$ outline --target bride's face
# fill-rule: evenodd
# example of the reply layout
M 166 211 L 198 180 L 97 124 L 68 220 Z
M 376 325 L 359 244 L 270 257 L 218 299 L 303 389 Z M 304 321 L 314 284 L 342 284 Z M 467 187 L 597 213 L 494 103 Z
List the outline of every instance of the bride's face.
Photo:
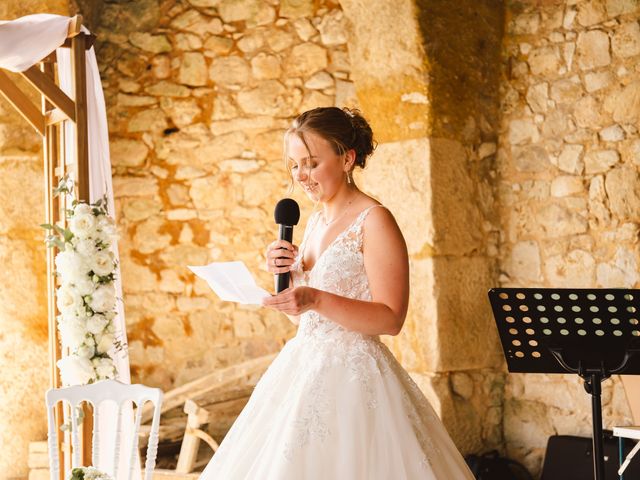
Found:
M 295 134 L 289 135 L 287 146 L 288 162 L 295 182 L 299 184 L 308 196 L 315 202 L 330 200 L 345 183 L 345 164 L 344 157 L 336 154 L 327 140 L 313 133 L 304 133 L 305 139 L 309 148 L 308 150 L 303 141 Z

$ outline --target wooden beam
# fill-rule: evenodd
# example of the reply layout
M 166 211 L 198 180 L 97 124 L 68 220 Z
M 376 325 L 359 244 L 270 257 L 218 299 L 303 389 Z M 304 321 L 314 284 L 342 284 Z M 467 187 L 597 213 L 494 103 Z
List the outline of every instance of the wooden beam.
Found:
M 74 102 L 55 84 L 54 80 L 46 75 L 35 65 L 20 74 L 40 92 L 54 105 L 62 111 L 70 120 L 75 121 L 75 109 Z
M 196 399 L 200 396 L 212 390 L 229 384 L 237 380 L 264 370 L 268 367 L 277 354 L 270 354 L 219 370 L 187 383 L 164 394 L 161 410 L 162 413 L 182 405 L 189 399 Z M 143 408 L 142 419 L 142 424 L 151 420 L 153 413 L 153 407 L 147 402 Z
M 67 37 L 70 38 L 77 36 L 81 31 L 83 19 L 82 15 L 75 15 L 70 21 L 68 30 Z
M 51 126 L 56 125 L 66 120 L 71 120 L 64 112 L 57 108 L 46 112 L 45 117 L 45 126 Z
M 86 64 L 85 41 L 85 35 L 81 33 L 72 38 L 71 57 L 71 61 L 73 88 L 75 105 L 76 145 L 77 179 L 77 200 L 89 203 L 90 199 L 89 182 L 89 156 L 88 133 L 87 106 Z
M 82 33 L 86 37 L 85 44 L 85 50 L 89 50 L 94 44 L 97 38 L 96 35 L 92 34 L 86 34 Z M 61 48 L 71 48 L 72 46 L 72 38 L 67 38 L 64 43 L 59 47 Z
M 200 430 L 201 425 L 208 422 L 209 418 L 209 412 L 198 406 L 193 400 L 186 400 L 184 407 L 184 412 L 188 415 L 186 428 L 182 442 L 177 464 L 176 468 L 176 472 L 181 473 L 188 473 L 192 472 L 197 458 L 200 442 L 202 438 L 201 433 L 206 435 L 206 440 L 215 452 L 219 446 L 211 437 Z
M 0 91 L 3 95 L 42 137 L 45 133 L 45 124 L 43 115 L 34 104 L 26 95 L 9 77 L 4 71 L 0 70 Z

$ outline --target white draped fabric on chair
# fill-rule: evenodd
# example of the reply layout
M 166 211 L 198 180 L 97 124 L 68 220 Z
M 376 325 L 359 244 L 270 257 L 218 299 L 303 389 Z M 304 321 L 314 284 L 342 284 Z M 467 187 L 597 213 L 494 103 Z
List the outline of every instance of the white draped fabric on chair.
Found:
M 15 72 L 23 72 L 56 50 L 58 61 L 58 76 L 62 90 L 73 98 L 72 88 L 70 51 L 66 48 L 60 48 L 67 38 L 71 18 L 52 14 L 37 14 L 23 17 L 10 21 L 0 21 L 0 68 Z M 90 47 L 86 52 L 88 136 L 89 155 L 90 201 L 94 202 L 107 194 L 109 212 L 115 219 L 106 109 L 94 47 Z M 114 406 L 107 403 L 100 408 L 101 458 L 114 458 L 109 449 L 113 450 L 114 443 L 108 440 L 110 435 L 115 435 L 113 420 L 115 411 Z M 126 350 L 113 355 L 118 373 L 117 379 L 124 383 L 130 383 L 129 359 Z M 75 130 L 68 120 L 65 129 L 65 163 L 70 163 L 75 154 Z M 117 315 L 113 322 L 121 338 L 122 343 L 126 345 L 126 334 L 123 303 L 117 302 Z M 115 284 L 117 297 L 122 298 L 121 277 L 119 267 Z M 131 424 L 132 414 L 124 416 L 122 427 L 124 431 L 133 428 Z M 114 252 L 119 265 L 119 259 L 116 244 Z M 134 478 L 139 478 L 139 467 L 137 474 Z M 85 27 L 82 32 L 89 33 Z

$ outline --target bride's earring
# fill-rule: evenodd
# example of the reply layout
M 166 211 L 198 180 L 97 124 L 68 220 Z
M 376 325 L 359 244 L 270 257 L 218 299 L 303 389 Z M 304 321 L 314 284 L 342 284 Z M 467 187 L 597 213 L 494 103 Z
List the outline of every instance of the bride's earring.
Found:
M 352 182 L 351 176 L 351 172 L 347 172 L 347 183 L 349 186 Z

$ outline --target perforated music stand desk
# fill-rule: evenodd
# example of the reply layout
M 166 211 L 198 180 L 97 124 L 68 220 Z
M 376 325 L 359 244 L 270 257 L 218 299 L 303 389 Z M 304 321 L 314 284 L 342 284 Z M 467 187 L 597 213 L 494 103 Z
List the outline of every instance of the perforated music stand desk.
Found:
M 594 480 L 604 480 L 604 466 L 601 397 L 601 382 L 614 374 L 640 375 L 640 314 L 640 290 L 622 289 L 549 289 L 527 288 L 495 288 L 488 292 L 509 372 L 518 373 L 577 373 L 584 381 L 585 389 L 592 397 Z

